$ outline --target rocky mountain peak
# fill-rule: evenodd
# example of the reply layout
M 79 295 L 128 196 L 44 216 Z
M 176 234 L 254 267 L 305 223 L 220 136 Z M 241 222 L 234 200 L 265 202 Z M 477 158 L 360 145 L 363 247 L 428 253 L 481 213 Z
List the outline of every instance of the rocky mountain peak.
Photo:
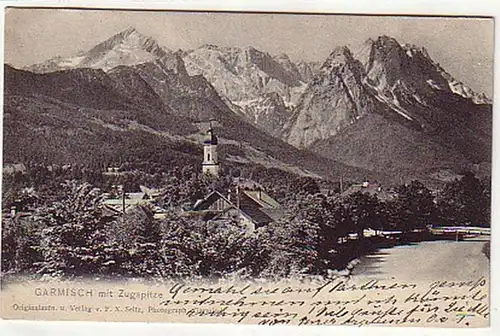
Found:
M 290 119 L 285 126 L 284 135 L 290 143 L 300 148 L 309 147 L 317 140 L 331 137 L 366 114 L 372 112 L 376 107 L 375 99 L 369 95 L 364 86 L 363 81 L 365 74 L 361 63 L 353 57 L 351 50 L 346 45 L 335 48 L 324 63 L 319 72 L 309 83 Z
M 125 36 L 129 36 L 134 34 L 138 34 L 140 35 L 138 31 L 133 27 L 128 27 L 128 28 L 121 32 L 120 34 L 123 34 Z
M 272 57 L 267 53 L 261 51 L 251 46 L 249 46 L 244 49 L 245 61 L 251 63 L 258 65 L 262 63 L 267 61 L 265 60 Z
M 117 58 L 123 60 L 128 58 L 129 63 L 133 59 L 141 61 L 144 58 L 151 61 L 152 57 L 159 52 L 161 48 L 152 38 L 143 35 L 133 28 L 129 28 L 117 34 L 116 34 L 103 42 L 98 44 L 87 52 L 83 61 L 82 60 L 82 65 L 91 65 L 104 59 L 111 62 L 110 57 L 113 61 L 117 61 Z M 109 69 L 109 65 L 104 67 Z
M 143 35 L 134 28 L 130 27 L 116 34 L 85 52 L 81 52 L 74 56 L 65 58 L 60 57 L 56 57 L 44 62 L 27 67 L 26 70 L 38 73 L 44 73 L 67 69 L 86 68 L 102 69 L 106 72 L 118 66 L 132 66 L 147 63 L 159 63 L 164 69 L 175 73 L 182 76 L 188 76 L 182 60 L 180 56 L 168 49 L 161 47 L 153 38 Z
M 251 54 L 265 54 L 265 53 L 259 50 L 252 46 L 246 46 L 244 49 L 245 52 Z
M 290 58 L 287 54 L 283 53 L 280 54 L 276 56 L 275 57 L 276 60 L 279 60 L 285 62 L 290 62 L 291 64 L 291 60 Z
M 374 43 L 375 45 L 375 42 L 371 37 L 364 42 L 356 47 L 353 51 L 353 57 L 361 62 L 361 63 L 365 69 L 368 65 L 370 61 Z
M 408 44 L 400 45 L 396 39 L 386 36 L 381 36 L 371 44 L 366 42 L 355 56 L 363 63 L 367 76 L 367 82 L 386 95 L 390 92 L 394 92 L 395 87 L 404 84 L 412 92 L 406 92 L 407 96 L 417 96 L 421 98 L 435 96 L 437 91 L 455 94 L 471 100 L 474 104 L 489 104 L 491 101 L 455 79 L 433 60 L 425 47 Z M 396 96 L 392 98 L 399 100 Z
M 432 61 L 432 60 L 426 48 L 424 47 L 417 46 L 413 44 L 409 44 L 407 43 L 402 45 L 402 47 L 406 52 L 406 53 L 409 57 L 413 57 L 417 54 L 421 55 L 425 58 Z
M 133 27 L 129 27 L 129 28 L 114 35 L 109 38 L 101 43 L 100 43 L 86 53 L 90 53 L 94 50 L 100 50 L 104 51 L 104 49 L 112 49 L 116 47 L 120 44 L 126 43 L 131 46 L 135 46 L 140 47 L 144 42 L 148 41 L 152 41 L 152 39 L 141 34 Z
M 399 49 L 402 47 L 401 46 L 398 41 L 394 38 L 390 36 L 384 35 L 377 37 L 377 39 L 373 42 L 375 42 L 376 47 L 388 49 Z
M 349 65 L 354 64 L 355 60 L 350 50 L 347 46 L 339 46 L 334 49 L 326 60 L 322 66 L 320 70 L 323 73 L 329 73 L 338 68 L 343 68 L 344 65 Z
M 328 58 L 329 59 L 333 59 L 345 62 L 351 61 L 353 59 L 352 54 L 350 50 L 347 46 L 338 46 L 333 50 Z
M 214 44 L 206 43 L 207 44 L 203 44 L 198 48 L 201 49 L 205 49 L 210 50 L 221 51 L 223 48 Z

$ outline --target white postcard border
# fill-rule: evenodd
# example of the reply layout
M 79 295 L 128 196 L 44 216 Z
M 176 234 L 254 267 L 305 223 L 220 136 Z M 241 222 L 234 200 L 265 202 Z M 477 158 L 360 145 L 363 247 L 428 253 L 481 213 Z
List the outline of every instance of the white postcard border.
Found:
M 467 329 L 393 328 L 374 327 L 370 329 L 351 327 L 328 327 L 293 327 L 279 326 L 267 327 L 244 325 L 203 325 L 126 323 L 6 321 L 0 320 L 0 335 L 8 335 L 108 335 L 112 334 L 129 335 L 143 334 L 148 335 L 195 335 L 204 334 L 214 335 L 218 334 L 271 335 L 278 334 L 299 335 L 330 335 L 334 332 L 356 335 L 367 332 L 393 335 L 404 333 L 408 335 L 492 335 L 500 333 L 500 314 L 499 310 L 500 288 L 497 284 L 500 280 L 500 274 L 496 266 L 500 258 L 500 254 L 498 248 L 493 248 L 491 255 L 491 328 L 475 330 Z M 355 13 L 429 15 L 468 15 L 497 16 L 500 12 L 496 0 L 477 0 L 473 1 L 459 0 L 451 1 L 443 0 L 421 1 L 423 0 L 405 1 L 381 0 L 377 1 L 367 0 L 330 1 L 326 0 L 284 1 L 255 0 L 251 1 L 238 0 L 227 3 L 223 1 L 209 0 L 192 1 L 188 0 L 152 1 L 146 4 L 142 1 L 39 1 L 1 1 L 2 13 L 0 20 L 3 29 L 3 11 L 5 6 L 34 6 L 124 8 L 176 9 L 195 10 L 227 10 L 236 11 L 240 10 L 261 11 Z M 499 221 L 500 213 L 494 205 L 500 204 L 499 187 L 499 138 L 494 136 L 493 143 L 494 153 L 493 157 L 492 196 L 492 214 L 494 223 Z M 495 80 L 494 113 L 494 133 L 500 134 L 497 100 L 499 92 L 499 81 Z M 493 228 L 492 246 L 499 246 L 500 242 Z M 499 40 L 498 28 L 495 26 L 495 42 L 498 46 Z M 499 47 L 495 51 L 495 59 L 500 59 Z M 498 77 L 498 64 L 495 64 L 495 79 Z M 0 41 L 0 46 L 3 50 L 3 37 Z M 3 81 L 0 86 L 3 93 Z M 3 60 L 3 51 L 0 58 Z

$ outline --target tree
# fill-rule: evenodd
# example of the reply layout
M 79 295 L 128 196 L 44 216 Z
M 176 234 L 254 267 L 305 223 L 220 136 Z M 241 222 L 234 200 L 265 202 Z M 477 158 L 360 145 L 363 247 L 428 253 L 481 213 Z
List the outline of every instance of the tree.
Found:
M 311 249 L 314 249 L 316 256 L 314 264 L 314 270 L 321 273 L 336 266 L 337 250 L 339 242 L 339 238 L 346 236 L 353 227 L 352 217 L 349 210 L 341 199 L 321 194 L 314 195 L 303 195 L 303 197 L 299 197 L 297 202 L 293 209 L 293 213 L 304 223 L 304 227 L 308 227 L 310 234 L 314 233 L 314 241 L 309 239 Z
M 313 178 L 309 177 L 299 177 L 295 179 L 291 183 L 290 187 L 290 191 L 294 193 L 304 193 L 312 195 L 318 194 L 320 191 L 319 187 L 317 183 Z
M 161 254 L 164 260 L 166 276 L 183 278 L 190 277 L 213 277 L 218 278 L 237 274 L 239 277 L 257 276 L 265 266 L 267 258 L 266 249 L 262 248 L 258 233 L 248 234 L 237 220 L 229 219 L 225 222 L 220 221 L 208 222 L 196 217 L 192 218 L 179 216 L 172 213 L 161 222 L 163 235 L 161 245 Z
M 124 226 L 129 228 L 129 236 L 125 235 L 122 246 L 127 249 L 129 257 L 128 262 L 126 266 L 133 275 L 147 278 L 158 277 L 162 278 L 166 276 L 163 271 L 164 267 L 164 260 L 161 255 L 161 244 L 162 234 L 159 222 L 154 218 L 151 210 L 145 206 L 138 206 L 126 215 Z
M 440 194 L 438 200 L 441 218 L 444 224 L 451 225 L 463 225 L 467 226 L 472 225 L 490 226 L 490 205 L 491 201 L 490 188 L 490 180 L 486 179 L 482 181 L 477 178 L 471 173 L 467 173 L 461 178 L 448 183 Z
M 377 196 L 364 193 L 358 191 L 346 197 L 346 203 L 352 219 L 353 226 L 352 230 L 357 233 L 358 240 L 362 240 L 364 237 L 364 230 L 368 228 L 372 228 L 380 225 L 378 224 L 382 219 L 381 210 Z
M 58 200 L 49 206 L 42 207 L 37 215 L 40 221 L 45 227 L 41 232 L 41 240 L 37 249 L 41 254 L 44 260 L 36 264 L 38 274 L 61 278 L 68 278 L 90 276 L 100 277 L 117 275 L 121 274 L 125 251 L 114 241 L 108 238 L 108 227 L 115 218 L 104 215 L 101 204 L 103 196 L 98 189 L 94 188 L 88 183 L 80 184 L 74 181 L 67 181 L 62 186 L 62 193 Z
M 436 218 L 437 211 L 431 191 L 418 181 L 413 181 L 409 184 L 401 185 L 396 190 L 396 198 L 390 203 L 392 215 L 391 219 L 396 227 L 405 233 L 410 232 L 415 229 L 421 229 L 432 223 Z
M 33 272 L 32 268 L 34 264 L 42 260 L 40 253 L 33 247 L 39 244 L 39 235 L 40 229 L 35 221 L 27 219 L 22 219 L 17 216 L 15 217 L 2 220 L 1 259 L 2 273 L 19 274 L 29 274 Z
M 259 248 L 266 252 L 268 256 L 265 260 L 265 266 L 261 273 L 263 277 L 274 279 L 280 279 L 305 274 L 315 273 L 317 270 L 319 258 L 318 249 L 318 225 L 309 221 L 303 219 L 289 214 L 277 222 L 271 223 L 262 229 L 263 233 L 260 237 Z

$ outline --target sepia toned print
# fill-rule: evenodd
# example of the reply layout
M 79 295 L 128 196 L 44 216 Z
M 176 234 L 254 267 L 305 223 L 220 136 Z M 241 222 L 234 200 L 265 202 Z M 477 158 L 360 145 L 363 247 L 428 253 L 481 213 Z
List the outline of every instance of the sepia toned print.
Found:
M 101 10 L 80 9 L 8 8 L 5 18 L 2 211 L 1 316 L 8 319 L 172 322 L 366 326 L 485 327 L 489 325 L 490 236 L 493 66 L 493 19 L 477 18 Z

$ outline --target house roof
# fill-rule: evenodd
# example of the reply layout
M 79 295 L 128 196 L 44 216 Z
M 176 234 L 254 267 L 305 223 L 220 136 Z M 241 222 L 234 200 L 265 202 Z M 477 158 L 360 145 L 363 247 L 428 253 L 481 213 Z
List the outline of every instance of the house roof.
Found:
M 272 208 L 270 209 L 279 208 L 280 204 L 266 193 L 264 191 L 258 190 L 244 190 L 243 193 L 249 197 L 255 202 L 264 208 Z
M 218 199 L 222 199 L 227 202 L 227 203 L 233 205 L 230 201 L 217 191 L 213 191 L 203 199 L 197 202 L 194 206 L 192 210 L 193 211 L 200 211 L 207 210 L 210 206 L 212 204 Z
M 359 192 L 366 194 L 373 195 L 377 196 L 380 200 L 388 200 L 392 198 L 391 194 L 386 190 L 379 185 L 380 184 L 371 183 L 369 184 L 354 184 L 352 185 L 342 193 L 342 196 L 346 196 Z
M 251 208 L 247 207 L 248 208 L 240 208 L 240 211 L 248 218 L 255 223 L 261 225 L 270 223 L 274 221 L 272 218 L 265 213 L 259 209 L 255 208 Z
M 240 193 L 239 207 L 230 201 L 217 191 L 214 191 L 202 200 L 196 203 L 192 210 L 192 212 L 208 210 L 211 205 L 218 199 L 223 199 L 229 206 L 221 212 L 223 212 L 228 210 L 232 208 L 236 209 L 246 217 L 250 220 L 257 224 L 264 224 L 269 223 L 273 221 L 273 219 L 261 210 L 261 205 L 250 197 L 244 193 Z
M 273 219 L 261 210 L 260 202 L 258 202 L 254 199 L 245 193 L 241 193 L 240 196 L 239 207 L 241 211 L 245 214 L 253 221 L 259 224 L 264 224 L 269 223 L 273 221 Z

